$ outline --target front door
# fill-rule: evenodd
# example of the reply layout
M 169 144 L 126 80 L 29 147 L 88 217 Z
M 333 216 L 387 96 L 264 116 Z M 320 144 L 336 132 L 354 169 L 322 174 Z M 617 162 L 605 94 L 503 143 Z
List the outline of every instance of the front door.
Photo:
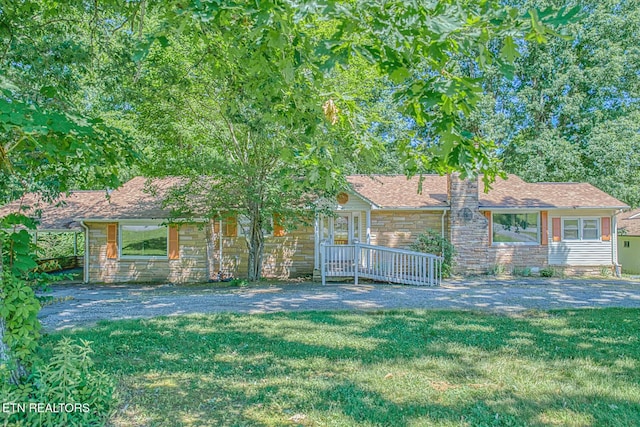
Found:
M 361 218 L 360 212 L 340 212 L 334 217 L 324 217 L 320 223 L 321 225 L 320 236 L 331 244 L 338 244 L 340 245 L 353 244 L 355 239 L 360 240 Z
M 321 241 L 325 241 L 329 244 L 340 245 L 354 244 L 355 240 L 361 241 L 361 229 L 362 225 L 361 220 L 361 212 L 346 212 L 338 212 L 335 216 L 319 218 L 318 223 L 316 246 L 315 268 L 318 268 L 320 260 L 319 250 Z

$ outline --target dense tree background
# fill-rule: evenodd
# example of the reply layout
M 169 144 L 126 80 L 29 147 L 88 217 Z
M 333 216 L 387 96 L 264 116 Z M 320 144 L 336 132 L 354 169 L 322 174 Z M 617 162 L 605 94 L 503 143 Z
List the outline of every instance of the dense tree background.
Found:
M 508 172 L 517 174 L 527 181 L 573 181 L 588 182 L 633 206 L 640 205 L 640 45 L 637 38 L 640 33 L 640 3 L 636 1 L 580 1 L 584 13 L 582 19 L 565 27 L 571 39 L 551 38 L 544 45 L 523 40 L 518 42 L 518 51 L 521 55 L 515 62 L 512 81 L 487 71 L 483 104 L 474 118 L 474 129 L 497 142 L 504 169 Z M 529 6 L 545 7 L 552 3 L 547 1 L 530 1 L 522 4 Z

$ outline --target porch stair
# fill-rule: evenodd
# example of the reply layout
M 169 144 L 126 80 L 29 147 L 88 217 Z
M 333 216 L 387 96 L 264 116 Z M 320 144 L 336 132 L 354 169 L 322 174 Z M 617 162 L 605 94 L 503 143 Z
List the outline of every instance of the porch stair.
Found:
M 320 269 L 322 284 L 326 284 L 327 278 L 338 277 L 354 277 L 354 283 L 358 283 L 359 277 L 383 282 L 423 286 L 437 286 L 441 283 L 443 257 L 435 255 L 381 246 L 357 243 L 346 245 L 339 245 L 322 242 L 320 246 Z

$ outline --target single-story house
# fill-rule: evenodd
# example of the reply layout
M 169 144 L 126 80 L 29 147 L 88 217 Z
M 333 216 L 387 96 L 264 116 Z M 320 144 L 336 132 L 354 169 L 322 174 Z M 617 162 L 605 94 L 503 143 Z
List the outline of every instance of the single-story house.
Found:
M 618 227 L 618 244 L 617 244 L 619 260 L 622 266 L 622 272 L 632 274 L 640 274 L 640 209 L 635 209 L 624 213 L 620 215 Z
M 457 250 L 456 274 L 482 274 L 497 266 L 538 269 L 552 267 L 568 274 L 600 274 L 605 270 L 613 272 L 618 265 L 617 236 L 617 215 L 628 206 L 587 183 L 528 183 L 511 174 L 506 180 L 498 178 L 487 193 L 479 189 L 479 180 L 462 180 L 456 173 L 447 176 L 429 175 L 408 179 L 404 176 L 348 176 L 350 187 L 333 200 L 334 216 L 315 216 L 315 223 L 287 231 L 277 227 L 266 240 L 263 276 L 279 278 L 309 276 L 319 269 L 321 243 L 344 244 L 359 242 L 393 248 L 406 248 L 426 229 L 436 230 L 451 241 Z M 139 177 L 131 180 L 96 203 L 96 192 L 78 192 L 71 195 L 78 205 L 65 211 L 52 207 L 43 209 L 45 216 L 63 216 L 59 220 L 72 221 L 86 233 L 85 280 L 92 282 L 161 281 L 182 282 L 210 280 L 221 271 L 241 276 L 247 261 L 246 244 L 237 218 L 231 216 L 219 221 L 192 220 L 186 223 L 166 224 L 170 214 L 161 204 L 166 191 L 178 182 L 175 178 L 149 180 Z M 0 209 L 1 216 L 16 208 L 13 204 Z

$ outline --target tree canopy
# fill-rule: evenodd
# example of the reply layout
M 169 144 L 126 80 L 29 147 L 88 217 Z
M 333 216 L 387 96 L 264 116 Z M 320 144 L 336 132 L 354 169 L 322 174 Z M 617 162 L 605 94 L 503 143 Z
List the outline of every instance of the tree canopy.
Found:
M 583 18 L 564 27 L 570 38 L 550 38 L 544 45 L 523 40 L 518 45 L 519 58 L 514 62 L 514 79 L 506 80 L 496 74 L 487 73 L 485 85 L 485 108 L 479 110 L 476 123 L 484 135 L 497 141 L 505 170 L 530 181 L 586 181 L 633 206 L 640 205 L 640 127 L 638 120 L 640 112 L 640 61 L 637 38 L 640 27 L 640 6 L 634 1 L 605 0 L 581 2 L 584 12 Z M 530 1 L 519 7 L 546 7 L 552 2 Z

